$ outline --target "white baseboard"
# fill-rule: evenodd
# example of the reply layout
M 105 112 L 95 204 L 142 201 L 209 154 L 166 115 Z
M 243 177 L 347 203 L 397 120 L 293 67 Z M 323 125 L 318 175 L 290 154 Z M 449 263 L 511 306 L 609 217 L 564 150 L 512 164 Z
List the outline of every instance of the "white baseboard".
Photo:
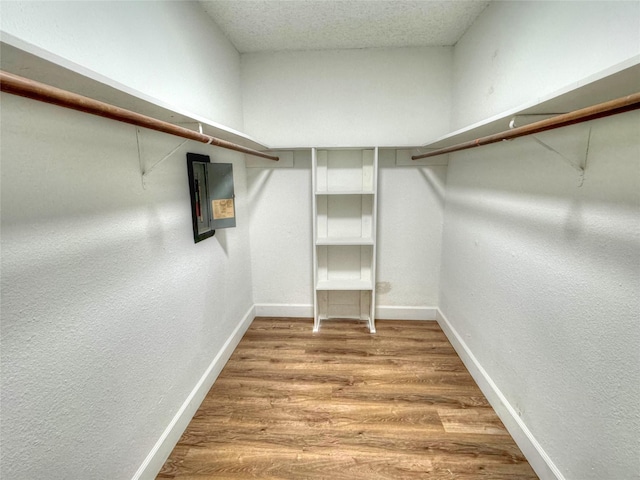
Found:
M 262 316 L 265 317 L 282 317 L 305 318 L 313 318 L 314 314 L 313 304 L 255 304 L 255 316 L 258 317 Z
M 131 480 L 140 480 L 155 479 L 161 469 L 213 384 L 255 317 L 255 306 L 252 306 L 234 330 L 182 405 Z
M 378 306 L 375 310 L 375 315 L 376 319 L 385 320 L 436 320 L 437 308 L 435 307 L 416 307 L 394 306 Z
M 479 362 L 462 338 L 438 307 L 437 312 L 437 321 L 479 387 L 500 418 L 522 452 L 534 470 L 541 480 L 565 480 L 561 473 L 537 441 L 526 425 Z
M 543 480 L 566 480 L 551 460 L 494 382 L 478 361 L 464 341 L 439 308 L 433 307 L 400 307 L 382 306 L 376 308 L 376 319 L 437 320 L 439 324 L 472 376 L 539 477 Z M 228 360 L 253 320 L 257 316 L 292 317 L 313 317 L 313 305 L 269 304 L 257 304 L 249 309 L 213 360 L 152 449 L 131 480 L 155 479 L 160 470 Z
M 437 307 L 416 307 L 394 306 L 378 306 L 375 311 L 376 319 L 407 320 L 436 320 Z M 256 316 L 281 317 L 293 317 L 312 318 L 314 314 L 313 305 L 309 304 L 255 304 Z

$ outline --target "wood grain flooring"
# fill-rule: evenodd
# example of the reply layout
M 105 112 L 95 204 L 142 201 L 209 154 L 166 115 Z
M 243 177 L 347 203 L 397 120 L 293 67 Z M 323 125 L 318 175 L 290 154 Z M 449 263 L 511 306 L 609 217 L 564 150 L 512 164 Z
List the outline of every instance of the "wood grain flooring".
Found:
M 313 334 L 311 319 L 256 318 L 243 338 L 159 474 L 158 479 L 329 479 L 333 480 L 416 479 L 534 479 L 538 478 L 475 383 L 436 322 L 396 321 L 376 321 L 378 334 L 370 335 L 365 323 L 352 321 L 324 321 L 319 333 Z

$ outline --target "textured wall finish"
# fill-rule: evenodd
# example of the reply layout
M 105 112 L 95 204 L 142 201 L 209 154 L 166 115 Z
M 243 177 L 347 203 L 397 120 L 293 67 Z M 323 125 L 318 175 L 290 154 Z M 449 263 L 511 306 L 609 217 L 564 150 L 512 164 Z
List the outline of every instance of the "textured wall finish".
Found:
M 180 407 L 253 303 L 245 172 L 243 155 L 189 142 L 150 173 L 143 190 L 135 127 L 2 93 L 1 158 L 2 251 L 1 356 L 2 428 L 1 477 L 14 480 L 53 479 L 131 479 Z M 72 23 L 89 8 L 85 3 L 2 3 L 2 22 L 16 36 L 103 72 L 120 71 L 122 83 L 133 85 L 140 80 L 172 92 L 168 100 L 202 103 L 202 114 L 220 105 L 218 121 L 230 124 L 240 121 L 239 55 L 227 41 L 216 45 L 208 18 L 205 32 L 194 18 L 203 15 L 198 6 L 187 2 L 122 2 L 90 4 L 96 15 L 76 24 Z M 213 159 L 234 163 L 238 226 L 198 244 L 193 243 L 185 151 L 212 155 Z M 182 139 L 142 130 L 143 162 L 155 163 L 177 146 Z M 181 38 L 191 50 L 188 59 L 169 46 Z M 211 67 L 234 79 L 233 88 L 211 73 Z M 191 63 L 189 76 L 182 71 L 183 60 Z M 191 43 L 194 37 L 209 38 L 210 42 Z
M 382 152 L 379 164 L 378 241 L 377 263 L 378 275 L 377 305 L 387 307 L 434 307 L 438 302 L 438 273 L 440 269 L 440 248 L 446 167 L 396 167 L 393 151 Z M 295 168 L 248 168 L 249 199 L 251 212 L 251 238 L 254 287 L 254 300 L 258 304 L 313 305 L 311 197 L 311 160 L 309 151 L 297 151 L 295 155 Z
M 134 127 L 4 94 L 2 104 L 2 476 L 10 479 L 126 478 L 130 479 L 218 350 L 252 304 L 247 213 L 242 156 L 193 144 L 187 145 L 147 176 L 147 190 L 142 189 Z M 239 227 L 194 246 L 184 156 L 187 150 L 210 154 L 235 164 Z M 146 131 L 142 132 L 147 154 L 158 159 L 181 140 Z
M 451 80 L 452 48 L 448 47 L 400 48 L 242 54 L 242 90 L 245 126 L 246 132 L 274 146 L 320 146 L 385 146 L 420 145 L 428 139 L 448 133 L 451 102 Z
M 309 159 L 297 152 L 293 168 L 244 170 L 243 156 L 189 143 L 153 171 L 142 189 L 134 127 L 3 94 L 1 116 L 2 204 L 1 327 L 2 442 L 0 476 L 14 480 L 96 478 L 129 480 L 254 302 L 311 305 L 311 189 Z M 380 164 L 379 299 L 390 306 L 433 306 L 434 298 L 478 360 L 567 479 L 592 480 L 638 478 L 639 321 L 639 115 L 634 113 L 594 122 L 586 173 L 582 180 L 575 169 L 528 138 L 452 155 L 443 205 L 445 167 L 398 169 L 388 158 Z M 240 55 L 195 2 L 0 2 L 2 31 L 139 90 L 229 126 L 245 130 L 274 145 L 414 145 L 448 132 L 452 113 L 458 127 L 549 92 L 639 52 L 639 2 L 497 2 L 491 5 L 455 47 L 264 53 Z M 239 227 L 193 245 L 184 154 L 188 150 L 234 163 Z M 180 142 L 172 137 L 143 131 L 145 159 L 160 159 Z M 585 135 L 581 126 L 540 137 Z
M 377 284 L 376 302 L 380 306 L 436 306 L 438 301 L 440 260 L 446 166 L 422 167 L 396 167 L 393 160 L 382 158 L 379 165 L 378 207 Z
M 566 161 L 529 138 L 521 139 L 454 154 L 448 168 L 439 306 L 479 362 L 566 479 L 637 478 L 640 474 L 637 458 L 639 447 L 638 403 L 640 379 L 638 349 L 640 342 L 639 313 L 640 270 L 638 218 L 640 183 L 639 113 L 631 113 L 594 122 L 587 159 L 588 124 L 537 135 L 575 163 L 588 162 L 584 178 Z M 640 2 L 495 2 L 488 7 L 454 48 L 454 76 L 452 122 L 454 128 L 477 121 L 559 89 L 640 53 Z
M 0 20 L 3 31 L 149 96 L 235 129 L 243 129 L 240 90 L 238 53 L 224 35 L 203 11 L 199 4 L 193 2 L 153 1 L 66 1 L 44 2 L 31 1 L 27 2 L 2 2 Z
M 476 122 L 531 101 L 573 84 L 577 81 L 640 53 L 640 1 L 555 1 L 551 2 L 527 1 L 492 2 L 478 18 L 457 44 L 454 50 L 452 127 L 456 129 Z
M 249 197 L 253 279 L 254 283 L 254 301 L 258 304 L 313 304 L 312 258 L 311 154 L 310 150 L 295 152 L 293 168 L 247 168 L 247 180 Z
M 241 53 L 267 51 L 422 46 L 453 46 L 487 5 L 488 1 L 416 1 L 408 0 L 344 1 L 311 0 L 299 1 L 259 1 L 209 0 L 200 2 Z
M 567 480 L 638 479 L 640 384 L 640 325 L 638 321 L 640 310 L 640 230 L 637 222 L 640 205 L 640 113 L 634 112 L 594 121 L 583 186 L 579 187 L 579 173 L 559 157 L 527 137 L 453 155 L 448 168 L 441 279 L 440 307 L 517 413 Z M 564 136 L 580 136 L 588 126 L 581 125 L 560 131 Z M 556 132 L 545 132 L 539 139 L 549 141 Z

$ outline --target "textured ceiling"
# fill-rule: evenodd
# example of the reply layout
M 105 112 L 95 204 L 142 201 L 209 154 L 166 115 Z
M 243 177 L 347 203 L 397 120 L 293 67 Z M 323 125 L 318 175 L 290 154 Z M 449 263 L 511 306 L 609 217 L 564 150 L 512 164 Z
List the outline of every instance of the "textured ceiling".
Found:
M 489 2 L 477 0 L 468 1 L 454 0 L 444 1 L 406 0 L 201 0 L 203 7 L 241 53 L 264 51 L 385 47 L 454 45 L 483 10 Z

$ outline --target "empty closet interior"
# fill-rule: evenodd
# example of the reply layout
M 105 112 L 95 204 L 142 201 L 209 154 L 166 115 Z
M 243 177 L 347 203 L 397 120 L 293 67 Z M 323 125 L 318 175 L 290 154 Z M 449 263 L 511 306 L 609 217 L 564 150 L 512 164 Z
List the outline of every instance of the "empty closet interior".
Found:
M 319 2 L 313 17 L 296 13 L 306 2 L 285 7 L 279 2 L 80 2 L 2 2 L 0 21 L 2 272 L 2 474 L 10 478 L 153 478 L 255 317 L 307 318 L 310 338 L 344 319 L 361 322 L 367 336 L 376 335 L 376 320 L 436 321 L 540 478 L 593 480 L 636 478 L 640 398 L 640 244 L 638 210 L 640 203 L 640 1 L 547 2 L 366 2 Z M 186 155 L 191 152 L 232 166 L 234 225 L 194 244 Z M 449 39 L 427 39 L 444 28 L 447 13 L 460 23 Z M 380 17 L 376 32 L 360 37 L 359 18 L 369 26 Z M 231 20 L 241 17 L 256 28 L 240 27 Z M 328 21 L 338 8 L 344 21 Z M 285 28 L 285 14 L 299 16 Z

